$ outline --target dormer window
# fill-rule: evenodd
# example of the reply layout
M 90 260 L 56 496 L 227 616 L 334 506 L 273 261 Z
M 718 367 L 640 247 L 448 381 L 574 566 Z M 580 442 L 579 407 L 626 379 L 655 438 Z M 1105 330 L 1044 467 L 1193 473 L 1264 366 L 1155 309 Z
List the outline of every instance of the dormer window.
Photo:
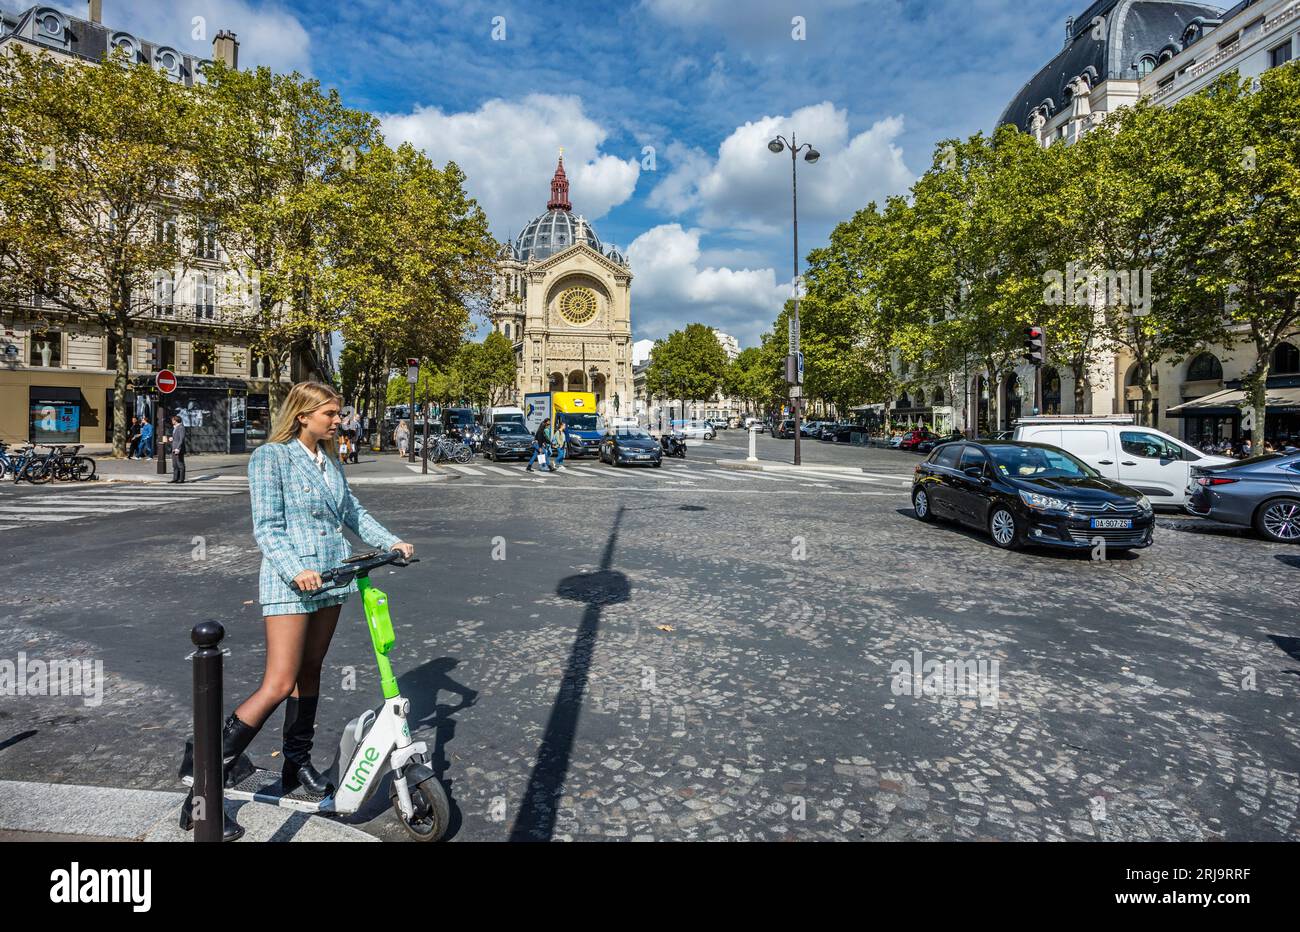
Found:
M 1157 67 L 1156 59 L 1150 55 L 1143 55 L 1135 65 L 1139 79 L 1145 77 L 1151 73 Z
M 181 77 L 181 68 L 182 56 L 172 48 L 158 48 L 154 54 L 154 65 L 171 79 L 179 81 Z
M 112 35 L 109 41 L 109 50 L 110 54 L 120 50 L 126 54 L 128 64 L 136 64 L 142 60 L 142 53 L 139 41 L 127 33 L 117 32 Z
M 70 37 L 68 20 L 61 12 L 48 8 L 39 10 L 35 17 L 36 35 L 40 41 L 66 50 L 69 45 Z

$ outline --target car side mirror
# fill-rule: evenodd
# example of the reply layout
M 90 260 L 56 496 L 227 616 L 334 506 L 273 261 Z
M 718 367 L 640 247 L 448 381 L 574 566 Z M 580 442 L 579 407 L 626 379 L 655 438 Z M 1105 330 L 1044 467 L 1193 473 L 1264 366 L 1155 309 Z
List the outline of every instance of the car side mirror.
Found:
M 964 474 L 971 478 L 978 479 L 984 478 L 984 471 L 982 467 L 974 466 L 963 469 Z

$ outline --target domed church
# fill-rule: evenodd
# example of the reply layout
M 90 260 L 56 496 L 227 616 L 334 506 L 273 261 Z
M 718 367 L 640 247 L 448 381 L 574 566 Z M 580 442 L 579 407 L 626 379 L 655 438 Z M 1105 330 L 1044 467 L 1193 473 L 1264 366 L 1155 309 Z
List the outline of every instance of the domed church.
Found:
M 633 412 L 631 361 L 630 291 L 632 276 L 626 258 L 615 247 L 603 247 L 594 227 L 581 215 L 573 214 L 562 152 L 552 179 L 547 211 L 529 221 L 515 239 L 501 250 L 493 296 L 492 326 L 513 342 L 516 351 L 518 402 L 527 391 L 590 391 L 596 393 L 599 410 L 608 416 Z

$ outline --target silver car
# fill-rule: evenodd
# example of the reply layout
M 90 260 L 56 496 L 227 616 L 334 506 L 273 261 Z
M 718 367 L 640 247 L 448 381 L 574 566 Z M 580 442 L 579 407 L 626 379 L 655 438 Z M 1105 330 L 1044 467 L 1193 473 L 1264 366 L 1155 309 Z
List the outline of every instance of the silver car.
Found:
M 1230 524 L 1253 527 L 1264 539 L 1284 543 L 1300 543 L 1300 452 L 1290 447 L 1287 452 L 1268 454 L 1225 465 L 1206 467 L 1193 467 L 1186 509 L 1191 514 Z

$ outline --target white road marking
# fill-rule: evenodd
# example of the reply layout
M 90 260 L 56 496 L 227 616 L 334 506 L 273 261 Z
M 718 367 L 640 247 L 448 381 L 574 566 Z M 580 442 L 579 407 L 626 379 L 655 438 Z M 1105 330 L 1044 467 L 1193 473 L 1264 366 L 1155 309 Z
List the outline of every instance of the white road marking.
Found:
M 82 511 L 57 514 L 44 514 L 24 513 L 12 514 L 0 509 L 0 515 L 6 520 L 15 520 L 25 522 L 56 522 L 72 520 L 92 516 L 92 515 Z
M 478 477 L 485 475 L 477 469 L 466 465 L 454 464 L 448 464 L 449 468 L 461 473 Z

